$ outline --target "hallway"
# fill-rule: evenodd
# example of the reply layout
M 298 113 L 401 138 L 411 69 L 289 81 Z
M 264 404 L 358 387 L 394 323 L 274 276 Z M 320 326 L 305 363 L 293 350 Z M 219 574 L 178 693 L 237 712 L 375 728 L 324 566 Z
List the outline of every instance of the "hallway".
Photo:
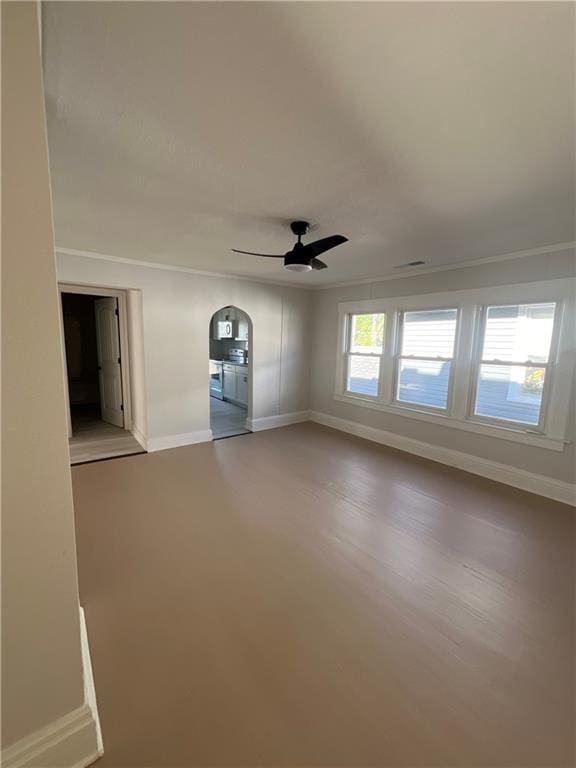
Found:
M 111 425 L 92 415 L 84 415 L 72 417 L 72 425 L 73 435 L 69 438 L 70 460 L 71 465 L 136 454 L 145 453 L 144 449 L 134 437 L 130 431 Z

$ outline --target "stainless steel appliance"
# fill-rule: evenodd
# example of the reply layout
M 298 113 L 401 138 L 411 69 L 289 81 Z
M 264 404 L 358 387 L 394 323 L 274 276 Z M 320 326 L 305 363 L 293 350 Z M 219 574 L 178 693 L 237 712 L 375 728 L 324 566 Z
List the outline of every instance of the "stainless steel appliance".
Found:
M 237 332 L 237 324 L 236 320 L 229 319 L 227 320 L 217 322 L 217 339 L 232 339 L 236 338 Z
M 242 349 L 238 348 L 234 348 L 227 351 L 226 362 L 234 363 L 238 365 L 246 364 L 248 354 L 247 350 Z
M 209 366 L 210 396 L 223 400 L 223 361 L 209 360 Z

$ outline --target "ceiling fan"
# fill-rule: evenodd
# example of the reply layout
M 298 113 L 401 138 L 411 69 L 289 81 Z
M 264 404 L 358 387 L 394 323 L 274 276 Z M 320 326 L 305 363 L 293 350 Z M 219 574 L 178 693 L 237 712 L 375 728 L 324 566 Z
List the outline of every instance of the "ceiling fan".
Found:
M 291 231 L 298 238 L 292 250 L 280 255 L 265 254 L 249 252 L 231 248 L 233 252 L 270 258 L 284 258 L 284 269 L 297 272 L 326 269 L 327 265 L 316 257 L 321 254 L 347 241 L 349 239 L 341 235 L 334 235 L 306 244 L 301 243 L 301 238 L 309 231 L 309 223 L 305 221 L 295 221 L 290 224 Z

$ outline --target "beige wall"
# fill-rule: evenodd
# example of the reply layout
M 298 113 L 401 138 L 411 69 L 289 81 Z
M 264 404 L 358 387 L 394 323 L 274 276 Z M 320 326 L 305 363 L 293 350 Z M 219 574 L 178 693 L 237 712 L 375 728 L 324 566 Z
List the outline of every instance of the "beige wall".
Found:
M 334 398 L 339 302 L 373 298 L 388 298 L 454 290 L 513 284 L 574 276 L 576 264 L 574 248 L 565 251 L 404 278 L 323 290 L 315 293 L 314 300 L 313 346 L 311 372 L 311 409 L 410 438 L 513 466 L 517 468 L 568 482 L 575 482 L 576 452 L 572 443 L 561 453 L 458 430 L 337 401 Z M 571 436 L 574 440 L 574 411 L 570 415 Z
M 244 280 L 214 277 L 100 259 L 57 253 L 58 280 L 65 282 L 89 284 L 140 290 L 142 299 L 146 390 L 147 438 L 151 441 L 210 429 L 208 374 L 210 320 L 214 312 L 228 305 L 234 305 L 251 316 L 253 328 L 250 353 L 253 361 L 253 419 L 306 410 L 309 400 L 309 370 L 311 311 L 311 293 L 304 290 Z
M 2 712 L 3 748 L 84 704 L 71 480 L 68 456 L 51 211 L 36 3 L 2 3 L 2 409 Z

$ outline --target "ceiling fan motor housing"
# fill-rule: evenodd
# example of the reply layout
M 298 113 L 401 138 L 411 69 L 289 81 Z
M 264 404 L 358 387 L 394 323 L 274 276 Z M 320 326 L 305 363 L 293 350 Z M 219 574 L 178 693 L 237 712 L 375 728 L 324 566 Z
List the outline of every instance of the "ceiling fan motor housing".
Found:
M 284 264 L 284 268 L 290 271 L 300 272 L 312 270 L 311 261 L 311 257 L 308 256 L 304 246 L 300 240 L 301 236 L 307 233 L 309 226 L 308 222 L 302 221 L 295 221 L 290 224 L 292 232 L 298 236 L 298 240 L 293 249 L 285 254 Z
M 301 243 L 297 243 L 292 251 L 286 252 L 284 260 L 284 268 L 291 271 L 308 271 L 312 269 L 311 262 L 311 258 L 307 256 L 304 247 Z
M 293 221 L 290 225 L 291 230 L 295 236 L 300 237 L 307 234 L 309 230 L 309 222 L 305 221 Z

